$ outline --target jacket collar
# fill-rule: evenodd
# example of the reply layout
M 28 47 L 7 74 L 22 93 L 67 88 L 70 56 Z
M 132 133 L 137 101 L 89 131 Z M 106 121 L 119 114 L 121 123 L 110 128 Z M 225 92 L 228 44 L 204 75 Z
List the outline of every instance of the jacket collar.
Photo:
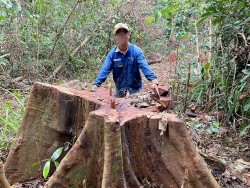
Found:
M 115 52 L 119 52 L 123 54 L 121 51 L 120 50 L 118 46 L 117 45 Z M 129 42 L 129 45 L 125 53 L 124 54 L 125 55 L 129 49 L 131 45 Z

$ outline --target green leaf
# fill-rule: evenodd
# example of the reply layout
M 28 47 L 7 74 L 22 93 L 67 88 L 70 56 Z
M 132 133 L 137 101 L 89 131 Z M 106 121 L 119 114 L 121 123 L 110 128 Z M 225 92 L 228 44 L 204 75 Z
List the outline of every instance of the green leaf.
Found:
M 62 153 L 63 149 L 63 147 L 58 148 L 53 154 L 52 153 L 51 160 L 54 161 L 59 158 Z
M 7 61 L 0 61 L 0 65 L 3 65 L 5 66 L 10 63 Z
M 211 130 L 212 132 L 220 134 L 218 133 L 220 133 L 220 129 L 215 127 L 212 127 Z
M 60 80 L 54 84 L 57 86 L 61 85 L 64 81 L 62 80 Z
M 246 2 L 242 2 L 237 5 L 236 4 L 236 8 L 242 8 L 246 6 Z
M 206 126 L 203 124 L 197 124 L 193 127 L 198 128 Z
M 67 151 L 69 149 L 69 145 L 67 145 L 64 147 L 64 151 Z
M 10 2 L 9 1 L 6 5 L 7 10 L 8 9 L 12 8 L 12 5 L 14 5 Z
M 213 20 L 213 24 L 215 24 L 220 23 L 223 19 L 225 17 L 217 17 L 217 18 Z
M 213 14 L 211 12 L 207 12 L 201 15 L 202 19 L 204 17 L 208 18 L 207 17 Z
M 164 9 L 161 11 L 162 16 L 165 16 L 165 14 L 170 12 L 170 9 L 168 7 Z
M 152 23 L 154 21 L 154 17 L 150 16 L 148 18 L 147 16 L 146 23 L 147 25 L 148 23 L 148 25 Z
M 217 128 L 219 128 L 219 122 L 215 121 L 213 121 L 213 126 Z
M 209 63 L 211 62 L 209 62 L 205 64 L 204 68 L 207 72 L 209 69 L 211 64 Z
M 5 20 L 5 15 L 4 17 L 1 13 L 0 15 L 0 21 Z
M 119 4 L 123 1 L 121 0 L 112 0 L 112 2 L 110 2 L 114 5 Z
M 7 16 L 6 12 L 0 12 L 0 21 L 3 20 L 5 20 L 6 15 Z
M 248 132 L 248 129 L 250 129 L 250 125 L 247 125 L 240 133 L 240 137 L 241 137 L 245 136 Z
M 243 68 L 242 72 L 247 75 L 250 75 L 250 70 L 244 69 Z
M 50 161 L 47 161 L 45 164 L 44 168 L 43 169 L 43 176 L 45 180 L 48 176 L 50 169 Z
M 6 53 L 8 54 L 1 55 L 0 58 L 1 59 L 5 57 L 10 55 L 10 53 Z
M 204 20 L 208 18 L 209 17 L 203 17 L 197 22 L 197 26 L 201 24 Z
M 215 13 L 217 12 L 216 8 L 214 7 L 208 7 L 207 10 L 208 11 Z
M 246 81 L 250 76 L 248 75 L 244 76 L 240 81 L 242 83 Z
M 207 134 L 208 133 L 211 133 L 212 132 L 210 128 L 206 129 Z
M 245 104 L 243 108 L 244 112 L 248 112 L 250 109 L 250 103 L 246 103 L 248 104 Z
M 6 5 L 8 3 L 7 0 L 2 0 L 1 2 Z
M 22 9 L 21 5 L 18 3 L 17 3 L 14 8 L 15 8 L 16 13 L 17 12 L 20 12 Z
M 224 158 L 220 158 L 220 162 L 225 165 L 226 164 L 226 160 Z
M 156 23 L 162 16 L 162 15 L 160 11 L 156 11 L 158 12 L 155 12 L 154 16 Z
M 30 166 L 29 171 L 29 173 L 32 173 L 35 168 L 37 167 L 38 163 L 36 163 L 38 162 L 34 163 Z
M 54 162 L 54 163 L 56 167 L 56 170 L 58 168 L 59 164 L 59 162 L 55 161 Z

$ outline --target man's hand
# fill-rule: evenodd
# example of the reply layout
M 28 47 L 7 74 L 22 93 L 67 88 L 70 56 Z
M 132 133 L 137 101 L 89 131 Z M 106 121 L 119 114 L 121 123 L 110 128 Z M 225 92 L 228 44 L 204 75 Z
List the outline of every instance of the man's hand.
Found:
M 151 86 L 153 90 L 156 95 L 157 98 L 160 98 L 160 96 L 158 88 L 158 80 L 156 79 L 154 80 L 152 80 L 152 85 Z
M 152 86 L 151 84 L 152 89 L 157 88 L 158 88 L 158 80 L 156 79 L 154 80 L 152 80 Z

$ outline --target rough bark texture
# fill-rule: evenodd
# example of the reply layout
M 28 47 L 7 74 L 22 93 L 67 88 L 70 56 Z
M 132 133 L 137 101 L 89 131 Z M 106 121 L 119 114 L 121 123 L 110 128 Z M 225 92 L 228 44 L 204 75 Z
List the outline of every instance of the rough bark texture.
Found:
M 59 166 L 56 170 L 52 170 L 51 176 L 46 183 L 46 187 L 100 187 L 104 188 L 109 187 L 143 187 L 145 180 L 153 187 L 179 188 L 185 184 L 184 188 L 215 188 L 219 186 L 210 172 L 202 158 L 198 154 L 190 138 L 184 123 L 173 114 L 164 114 L 164 117 L 155 114 L 147 109 L 138 109 L 129 105 L 130 103 L 129 99 L 116 99 L 116 109 L 110 109 L 110 98 L 108 91 L 100 89 L 94 93 L 83 91 L 79 91 L 46 84 L 36 83 L 31 91 L 28 103 L 27 102 L 26 113 L 12 149 L 8 156 L 5 168 L 7 177 L 11 184 L 36 178 L 41 177 L 41 171 L 38 169 L 29 174 L 29 168 L 33 163 L 49 158 L 55 150 L 66 142 L 71 142 L 77 138 L 73 146 L 61 161 Z M 165 129 L 159 128 L 159 123 L 166 125 Z M 43 168 L 44 162 L 40 162 Z

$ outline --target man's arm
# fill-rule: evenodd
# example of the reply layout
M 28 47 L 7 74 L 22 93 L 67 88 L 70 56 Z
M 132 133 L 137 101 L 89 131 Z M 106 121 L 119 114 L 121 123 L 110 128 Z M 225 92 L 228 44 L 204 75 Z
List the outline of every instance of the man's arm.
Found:
M 147 80 L 154 82 L 152 83 L 157 83 L 158 85 L 157 77 L 153 72 L 148 64 L 142 51 L 141 49 L 138 53 L 137 57 L 137 61 L 139 65 L 140 70 L 141 69 Z
M 112 69 L 112 63 L 111 54 L 109 53 L 106 58 L 104 64 L 103 64 L 101 69 L 96 79 L 93 83 L 93 85 L 95 85 L 99 87 L 100 87 L 103 82 L 105 82 L 106 79 L 110 73 Z

